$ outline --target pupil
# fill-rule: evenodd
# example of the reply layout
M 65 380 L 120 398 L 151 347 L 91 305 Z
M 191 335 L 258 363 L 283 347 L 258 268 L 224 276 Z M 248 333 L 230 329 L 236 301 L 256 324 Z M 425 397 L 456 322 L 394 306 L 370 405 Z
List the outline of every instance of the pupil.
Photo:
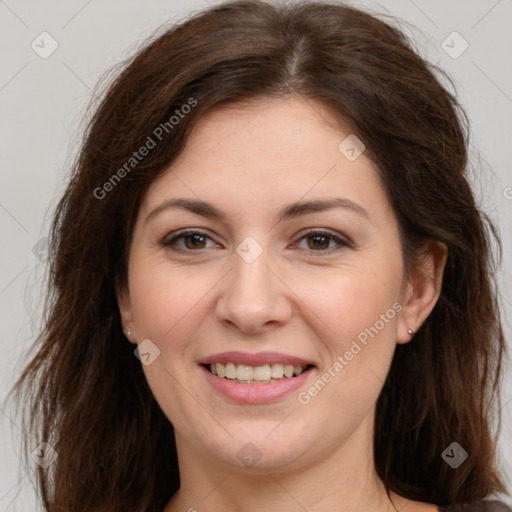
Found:
M 199 238 L 199 243 L 201 243 L 201 241 L 200 239 L 204 238 L 204 236 L 199 234 L 195 234 L 193 235 L 189 235 L 188 237 L 189 241 L 193 240 L 194 241 L 190 243 L 193 247 L 197 247 L 196 243 L 196 241 L 197 243 Z
M 312 239 L 315 241 L 314 244 L 315 247 L 318 248 L 320 247 L 322 249 L 326 248 L 325 245 L 325 241 L 327 241 L 327 247 L 329 243 L 327 237 L 323 235 L 317 235 L 312 237 Z M 316 242 L 322 239 L 323 239 L 324 241 L 324 243 L 317 244 Z
M 318 235 L 310 237 L 313 241 L 314 247 L 324 249 L 329 245 L 328 237 L 321 235 Z M 193 247 L 197 247 L 197 243 L 201 243 L 205 236 L 198 234 L 188 235 L 187 239 Z M 322 242 L 323 239 L 323 244 Z

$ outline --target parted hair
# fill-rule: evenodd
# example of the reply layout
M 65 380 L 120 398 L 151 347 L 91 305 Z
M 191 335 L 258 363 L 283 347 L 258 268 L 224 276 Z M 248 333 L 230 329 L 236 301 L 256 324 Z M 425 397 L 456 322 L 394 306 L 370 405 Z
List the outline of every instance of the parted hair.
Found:
M 158 33 L 105 77 L 104 90 L 93 109 L 64 193 L 56 206 L 51 227 L 47 289 L 43 327 L 9 396 L 23 411 L 25 453 L 41 442 L 48 442 L 59 456 L 48 468 L 37 467 L 36 480 L 41 502 L 47 512 L 161 512 L 180 484 L 173 427 L 154 399 L 137 358 L 122 332 L 116 291 L 127 284 L 127 263 L 134 222 L 148 185 L 182 152 L 192 129 L 206 112 L 237 102 L 295 95 L 320 103 L 365 144 L 365 154 L 374 163 L 398 220 L 406 272 L 414 268 L 426 240 L 438 240 L 447 246 L 448 254 L 439 301 L 411 342 L 397 346 L 388 375 L 375 407 L 374 465 L 388 492 L 440 505 L 483 498 L 494 492 L 507 492 L 498 469 L 497 440 L 500 424 L 500 380 L 505 350 L 495 275 L 502 251 L 496 227 L 478 205 L 468 177 L 469 122 L 456 96 L 441 81 L 450 77 L 422 58 L 398 23 L 341 3 L 321 2 L 274 3 L 248 0 L 223 3 L 199 12 Z M 455 470 L 442 459 L 443 451 L 454 441 L 466 450 L 469 458 Z M 145 157 L 127 169 L 125 164 L 150 136 L 156 143 Z M 187 111 L 176 124 L 169 122 L 172 116 Z

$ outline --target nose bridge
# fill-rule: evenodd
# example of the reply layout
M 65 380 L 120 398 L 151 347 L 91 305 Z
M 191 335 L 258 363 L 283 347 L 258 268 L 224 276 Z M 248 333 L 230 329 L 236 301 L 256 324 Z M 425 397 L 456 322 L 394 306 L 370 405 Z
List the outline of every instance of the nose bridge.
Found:
M 244 291 L 246 287 L 252 290 L 252 295 L 255 299 L 259 292 L 269 293 L 271 285 L 269 277 L 270 272 L 268 266 L 272 265 L 270 256 L 270 251 L 259 244 L 256 247 L 255 242 L 248 241 L 243 241 L 236 249 L 236 255 L 233 255 L 234 273 L 232 285 L 234 285 L 237 292 Z
M 291 308 L 284 293 L 285 287 L 270 269 L 276 266 L 271 256 L 272 252 L 253 237 L 246 237 L 236 248 L 236 253 L 233 254 L 233 270 L 224 287 L 217 306 L 217 313 L 220 320 L 236 325 L 239 329 L 247 332 L 256 331 L 270 323 L 281 323 L 287 320 L 291 312 Z

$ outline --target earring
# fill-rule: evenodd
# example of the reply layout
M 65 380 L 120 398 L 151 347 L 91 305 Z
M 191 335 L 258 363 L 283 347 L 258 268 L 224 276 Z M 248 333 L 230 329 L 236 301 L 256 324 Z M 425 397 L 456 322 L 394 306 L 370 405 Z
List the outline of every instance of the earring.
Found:
M 410 329 L 407 330 L 407 331 L 409 335 L 413 335 L 414 333 L 414 331 Z
M 130 338 L 131 334 L 131 330 L 129 329 L 127 329 L 126 332 L 126 337 L 129 338 Z

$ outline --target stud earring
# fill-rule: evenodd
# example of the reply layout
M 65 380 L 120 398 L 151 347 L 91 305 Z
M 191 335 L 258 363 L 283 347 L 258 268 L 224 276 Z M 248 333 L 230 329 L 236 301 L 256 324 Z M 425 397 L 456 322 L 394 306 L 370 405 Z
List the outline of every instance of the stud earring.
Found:
M 408 329 L 407 331 L 409 335 L 413 335 L 414 333 L 415 332 L 411 329 Z
M 131 330 L 129 328 L 128 330 L 127 328 L 126 333 L 127 338 L 130 338 L 131 334 Z

